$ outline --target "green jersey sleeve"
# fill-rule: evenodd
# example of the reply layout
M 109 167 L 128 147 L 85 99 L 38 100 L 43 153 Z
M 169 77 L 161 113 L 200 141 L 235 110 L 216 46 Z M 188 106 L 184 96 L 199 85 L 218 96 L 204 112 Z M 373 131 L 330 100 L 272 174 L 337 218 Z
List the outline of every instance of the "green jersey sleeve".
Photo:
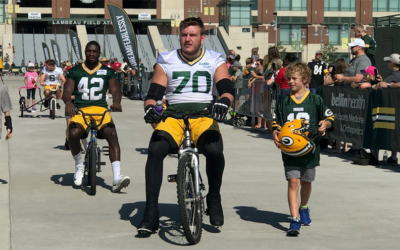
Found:
M 71 69 L 67 71 L 67 73 L 66 78 L 69 79 L 67 78 L 74 80 L 76 83 L 77 81 L 76 68 L 71 68 Z
M 117 72 L 112 69 L 113 68 L 108 68 L 107 71 L 107 80 L 109 80 L 117 78 Z
M 273 115 L 273 130 L 278 130 L 279 132 L 284 124 L 283 114 L 283 110 L 282 101 L 280 101 L 277 105 L 275 109 L 275 111 Z
M 329 121 L 332 125 L 333 123 L 335 118 L 333 113 L 328 106 L 324 103 L 323 99 L 319 96 L 318 95 L 319 111 L 319 120 L 318 122 L 322 120 L 327 121 Z

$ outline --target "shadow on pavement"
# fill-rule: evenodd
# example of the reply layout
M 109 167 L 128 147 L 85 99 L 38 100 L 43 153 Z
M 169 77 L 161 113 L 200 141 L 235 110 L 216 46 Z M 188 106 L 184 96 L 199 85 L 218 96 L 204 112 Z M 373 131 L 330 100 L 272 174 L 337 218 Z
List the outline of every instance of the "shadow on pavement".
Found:
M 139 151 L 141 155 L 142 154 L 147 155 L 148 153 L 148 148 L 137 148 L 135 149 L 138 153 Z
M 65 173 L 67 174 L 54 175 L 49 179 L 58 185 L 74 187 L 72 188 L 76 189 L 80 189 L 88 194 L 90 194 L 90 188 L 87 187 L 87 178 L 85 177 L 83 181 L 83 183 L 81 187 L 76 187 L 73 182 L 74 177 L 74 173 Z M 112 186 L 106 184 L 103 178 L 102 178 L 98 176 L 96 178 L 96 185 L 109 190 L 112 192 Z
M 258 209 L 254 207 L 242 206 L 237 206 L 233 208 L 238 210 L 235 212 L 239 215 L 242 220 L 258 223 L 264 223 L 270 225 L 275 228 L 286 232 L 288 229 L 280 224 L 281 222 L 288 223 L 290 215 L 287 214 L 275 213 L 276 212 L 258 210 Z
M 170 244 L 180 246 L 189 245 L 184 235 L 184 233 L 181 227 L 180 222 L 178 206 L 177 204 L 159 204 L 160 218 L 160 223 L 159 227 L 158 234 L 161 239 Z M 130 222 L 133 226 L 138 227 L 142 219 L 146 204 L 144 201 L 143 202 L 139 202 L 123 204 L 119 212 L 121 220 L 131 221 Z M 147 234 L 138 234 L 134 237 L 139 238 L 147 238 L 152 236 Z M 203 227 L 207 232 L 206 226 L 207 225 L 203 225 Z
M 3 184 L 7 184 L 9 183 L 5 180 L 0 179 L 0 183 Z
M 381 165 L 379 166 L 375 166 L 376 168 L 386 170 L 386 172 L 391 172 L 400 173 L 400 166 L 398 165 Z
M 64 145 L 59 145 L 55 147 L 52 148 L 57 149 L 59 149 L 65 151 L 66 151 L 66 149 Z

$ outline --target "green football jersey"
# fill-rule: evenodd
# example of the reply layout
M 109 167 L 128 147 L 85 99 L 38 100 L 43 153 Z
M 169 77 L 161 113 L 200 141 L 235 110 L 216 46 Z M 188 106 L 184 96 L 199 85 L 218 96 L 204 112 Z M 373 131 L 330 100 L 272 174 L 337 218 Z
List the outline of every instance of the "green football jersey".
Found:
M 322 120 L 333 122 L 334 118 L 333 112 L 326 106 L 323 100 L 320 96 L 307 91 L 299 102 L 292 94 L 279 101 L 275 110 L 273 126 L 274 130 L 280 130 L 285 123 L 296 119 L 306 119 L 308 122 L 312 131 L 317 131 L 318 127 L 318 123 Z M 282 158 L 285 166 L 295 166 L 311 168 L 319 166 L 320 156 L 319 140 L 315 141 L 316 148 L 315 152 L 310 152 L 304 156 L 296 157 L 290 156 L 282 153 Z
M 74 103 L 77 108 L 81 108 L 95 106 L 101 107 L 108 108 L 106 100 L 106 94 L 108 87 L 109 89 L 108 81 L 112 79 L 116 78 L 116 73 L 113 69 L 99 63 L 99 64 L 94 70 L 90 70 L 83 64 L 74 67 L 70 69 L 67 73 L 67 77 L 75 81 L 75 87 L 73 95 L 75 95 L 75 99 Z

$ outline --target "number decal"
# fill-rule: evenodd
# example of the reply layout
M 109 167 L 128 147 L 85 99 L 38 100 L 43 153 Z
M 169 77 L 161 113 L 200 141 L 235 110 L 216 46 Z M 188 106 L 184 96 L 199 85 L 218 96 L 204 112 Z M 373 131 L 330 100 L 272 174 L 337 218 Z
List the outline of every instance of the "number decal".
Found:
M 54 82 L 55 80 L 55 75 L 51 74 L 49 76 L 49 81 Z
M 104 80 L 101 78 L 93 78 L 90 80 L 90 84 L 99 84 L 99 86 L 97 87 L 93 87 L 95 86 L 89 88 L 89 82 L 88 77 L 82 77 L 78 85 L 78 89 L 82 94 L 82 100 L 98 100 L 102 99 L 103 95 L 101 92 L 99 95 L 96 95 L 96 92 L 102 91 L 104 86 Z
M 174 94 L 180 94 L 183 89 L 186 85 L 190 79 L 191 75 L 191 72 L 189 71 L 174 71 L 173 74 L 173 79 L 177 79 L 181 77 L 183 77 L 183 79 L 182 81 L 174 92 Z
M 193 74 L 192 83 L 193 81 L 192 88 L 192 92 L 206 93 L 209 93 L 211 89 L 211 74 L 207 71 L 197 71 Z M 172 76 L 174 80 L 175 79 L 182 78 L 183 76 L 183 79 L 179 85 L 173 93 L 176 94 L 181 94 L 183 90 L 189 81 L 191 77 L 191 72 L 189 71 L 174 71 Z M 206 90 L 203 92 L 204 91 L 199 91 L 199 77 L 204 77 L 206 82 Z
M 308 113 L 304 112 L 300 112 L 296 114 L 296 118 L 295 119 L 294 113 L 290 113 L 287 117 L 288 122 L 289 121 L 294 121 L 292 120 L 297 119 L 299 120 L 304 118 L 305 119 L 309 122 L 310 120 L 310 115 Z
M 206 91 L 202 92 L 203 93 L 209 93 L 209 92 L 211 88 L 211 76 L 209 72 L 207 71 L 196 71 L 193 76 L 193 92 L 199 92 L 198 89 L 198 78 L 200 77 L 204 77 L 206 78 L 206 82 L 207 86 Z
M 315 65 L 314 68 L 314 75 L 321 75 L 322 73 L 322 64 L 321 66 Z

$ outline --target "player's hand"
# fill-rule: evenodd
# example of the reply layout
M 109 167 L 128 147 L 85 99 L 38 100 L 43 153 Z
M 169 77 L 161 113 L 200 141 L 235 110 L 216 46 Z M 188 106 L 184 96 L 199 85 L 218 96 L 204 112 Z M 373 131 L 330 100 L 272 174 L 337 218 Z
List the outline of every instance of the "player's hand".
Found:
M 224 120 L 228 112 L 228 111 L 230 104 L 230 99 L 226 97 L 223 97 L 213 105 L 212 114 L 213 118 L 217 121 L 220 122 Z
M 320 126 L 318 129 L 318 130 L 321 134 L 323 136 L 325 135 L 326 129 L 327 128 L 326 123 L 328 122 L 324 121 L 320 121 L 318 125 Z
M 155 106 L 150 104 L 151 105 L 147 105 L 145 109 L 144 119 L 146 123 L 155 124 L 159 123 L 160 121 L 161 115 L 155 110 Z
M 69 103 L 65 106 L 65 113 L 69 116 L 67 117 L 71 117 L 71 118 L 75 116 L 76 115 L 75 108 L 74 104 L 71 102 Z
M 274 130 L 273 133 L 273 137 L 275 145 L 276 145 L 279 149 L 281 144 L 279 139 L 278 138 L 278 137 L 280 133 L 280 131 L 276 130 Z
M 122 107 L 120 103 L 114 103 L 110 106 L 111 107 L 109 108 L 115 112 L 122 112 Z

